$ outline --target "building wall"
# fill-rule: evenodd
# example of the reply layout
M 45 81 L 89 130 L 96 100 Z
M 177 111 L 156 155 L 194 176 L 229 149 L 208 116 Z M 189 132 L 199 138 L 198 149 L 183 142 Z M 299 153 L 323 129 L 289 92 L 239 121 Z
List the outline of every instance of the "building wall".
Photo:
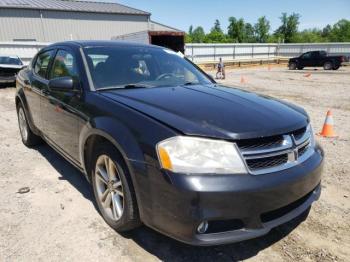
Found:
M 41 42 L 54 42 L 68 40 L 89 40 L 93 39 L 100 40 L 110 40 L 112 36 L 116 36 L 121 35 L 148 30 L 148 15 L 127 15 L 77 12 L 65 12 L 61 11 L 10 9 L 0 9 L 0 41 L 26 40 L 29 39 Z

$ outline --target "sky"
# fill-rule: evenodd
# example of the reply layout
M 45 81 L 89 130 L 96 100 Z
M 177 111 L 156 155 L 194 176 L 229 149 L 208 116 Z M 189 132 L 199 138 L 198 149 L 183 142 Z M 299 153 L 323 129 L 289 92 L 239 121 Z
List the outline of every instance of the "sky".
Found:
M 350 20 L 350 0 L 248 0 L 170 0 L 94 0 L 104 2 L 117 2 L 123 4 L 152 13 L 151 19 L 182 30 L 187 31 L 190 25 L 197 26 L 203 26 L 206 32 L 210 30 L 214 23 L 215 19 L 219 19 L 224 30 L 226 31 L 228 24 L 228 17 L 233 16 L 238 18 L 242 17 L 247 22 L 254 24 L 259 17 L 265 15 L 270 22 L 272 31 L 276 29 L 280 23 L 279 18 L 282 12 L 292 13 L 295 12 L 301 15 L 299 30 L 316 27 L 321 28 L 329 24 L 333 24 L 343 18 Z

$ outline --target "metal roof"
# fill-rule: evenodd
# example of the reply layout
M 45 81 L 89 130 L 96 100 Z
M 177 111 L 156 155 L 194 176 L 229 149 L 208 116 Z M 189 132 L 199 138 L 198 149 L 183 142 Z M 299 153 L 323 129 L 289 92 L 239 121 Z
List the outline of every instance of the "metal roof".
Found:
M 150 15 L 150 13 L 130 7 L 117 3 L 94 2 L 90 1 L 61 0 L 0 0 L 0 9 L 3 8 L 29 9 L 42 10 L 66 11 L 81 12 L 104 13 L 124 14 L 141 15 Z

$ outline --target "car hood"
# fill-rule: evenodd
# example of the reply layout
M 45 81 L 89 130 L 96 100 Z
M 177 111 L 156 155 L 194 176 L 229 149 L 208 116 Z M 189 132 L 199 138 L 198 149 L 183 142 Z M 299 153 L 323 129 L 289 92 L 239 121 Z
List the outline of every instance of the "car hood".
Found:
M 228 139 L 242 139 L 269 136 L 286 133 L 306 126 L 308 122 L 308 116 L 304 110 L 288 103 L 279 101 L 275 99 L 238 89 L 226 87 L 218 85 L 195 85 L 197 86 L 175 87 L 163 87 L 144 89 L 134 89 L 101 91 L 101 94 L 138 111 L 184 134 L 189 135 L 201 136 Z

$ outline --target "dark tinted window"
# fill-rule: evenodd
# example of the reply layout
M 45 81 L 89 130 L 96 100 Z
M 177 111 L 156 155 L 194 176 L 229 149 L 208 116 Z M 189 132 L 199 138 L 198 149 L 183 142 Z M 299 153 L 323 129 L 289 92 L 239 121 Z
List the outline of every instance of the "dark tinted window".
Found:
M 320 52 L 320 56 L 324 57 L 327 56 L 327 52 L 325 51 L 320 51 L 319 54 Z
M 36 60 L 34 68 L 34 72 L 40 76 L 44 78 L 46 78 L 48 67 L 51 60 L 54 54 L 54 51 L 52 50 L 44 52 L 40 54 L 39 54 Z
M 309 52 L 302 55 L 303 60 L 304 59 L 310 59 L 311 57 L 311 52 Z
M 59 50 L 56 55 L 50 73 L 50 79 L 61 77 L 71 76 L 72 77 L 77 77 L 78 73 L 77 66 L 75 59 L 75 58 L 72 53 L 69 52 L 64 50 Z
M 0 64 L 17 65 L 23 65 L 23 64 L 19 58 L 14 56 L 0 56 Z
M 186 83 L 203 84 L 211 83 L 212 82 L 189 62 L 179 55 L 174 52 L 167 49 L 148 47 L 92 47 L 85 48 L 86 58 L 94 84 L 97 89 L 110 87 L 123 88 L 127 85 L 138 85 L 148 87 L 172 86 L 181 85 Z

